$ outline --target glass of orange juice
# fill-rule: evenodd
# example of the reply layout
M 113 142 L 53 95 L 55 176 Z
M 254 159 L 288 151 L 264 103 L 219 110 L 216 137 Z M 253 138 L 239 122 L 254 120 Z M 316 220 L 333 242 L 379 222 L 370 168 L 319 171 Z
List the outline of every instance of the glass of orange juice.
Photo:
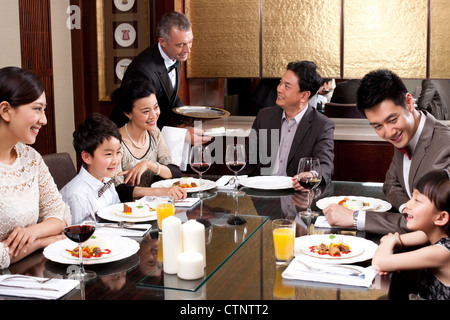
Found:
M 295 230 L 296 224 L 294 221 L 287 219 L 278 219 L 273 221 L 273 237 L 275 256 L 276 265 L 284 266 L 288 264 L 293 259 L 294 255 L 294 248 Z
M 158 197 L 156 200 L 156 206 L 157 220 L 158 227 L 162 232 L 162 221 L 166 218 L 170 216 L 174 215 L 175 209 L 174 203 L 174 199 L 175 198 L 167 196 L 169 197 Z

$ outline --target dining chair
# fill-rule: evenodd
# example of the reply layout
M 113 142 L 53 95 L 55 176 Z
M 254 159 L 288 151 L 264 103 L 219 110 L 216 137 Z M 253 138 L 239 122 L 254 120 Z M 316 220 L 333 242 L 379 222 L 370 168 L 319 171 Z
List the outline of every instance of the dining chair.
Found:
M 327 117 L 332 118 L 365 118 L 365 116 L 357 109 L 356 104 L 349 104 L 333 103 L 329 102 L 331 103 L 326 103 L 324 106 L 324 113 Z
M 77 172 L 73 162 L 69 154 L 65 152 L 62 153 L 55 153 L 43 155 L 43 160 L 47 165 L 49 169 L 50 173 L 53 177 L 59 191 L 71 180 L 77 175 Z

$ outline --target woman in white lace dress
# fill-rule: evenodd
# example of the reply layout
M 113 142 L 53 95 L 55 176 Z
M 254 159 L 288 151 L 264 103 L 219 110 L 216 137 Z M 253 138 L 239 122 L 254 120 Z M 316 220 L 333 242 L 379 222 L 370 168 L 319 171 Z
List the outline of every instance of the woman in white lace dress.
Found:
M 70 211 L 63 201 L 45 163 L 39 153 L 29 146 L 34 143 L 41 127 L 47 123 L 45 114 L 46 102 L 43 83 L 38 77 L 26 70 L 14 67 L 0 68 L 0 269 L 5 268 L 38 249 L 42 248 L 55 241 L 64 238 L 62 234 L 64 226 L 70 223 Z

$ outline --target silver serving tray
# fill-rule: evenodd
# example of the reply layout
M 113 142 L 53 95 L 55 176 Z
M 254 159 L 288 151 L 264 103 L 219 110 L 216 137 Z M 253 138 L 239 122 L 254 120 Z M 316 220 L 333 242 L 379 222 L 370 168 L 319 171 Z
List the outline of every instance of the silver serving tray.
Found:
M 181 107 L 177 107 L 173 109 L 174 112 L 180 115 L 193 118 L 210 119 L 220 118 L 229 116 L 231 113 L 226 110 L 217 107 L 201 106 L 183 106 Z

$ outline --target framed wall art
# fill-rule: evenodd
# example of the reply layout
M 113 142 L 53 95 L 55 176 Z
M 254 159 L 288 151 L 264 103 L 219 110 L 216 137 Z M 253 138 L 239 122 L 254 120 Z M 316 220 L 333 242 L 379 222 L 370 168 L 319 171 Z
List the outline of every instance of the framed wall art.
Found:
M 131 62 L 133 58 L 150 45 L 151 30 L 150 0 L 96 0 L 97 16 L 98 77 L 99 93 L 99 101 L 110 101 L 110 95 L 116 88 L 120 86 L 122 79 L 127 67 Z

